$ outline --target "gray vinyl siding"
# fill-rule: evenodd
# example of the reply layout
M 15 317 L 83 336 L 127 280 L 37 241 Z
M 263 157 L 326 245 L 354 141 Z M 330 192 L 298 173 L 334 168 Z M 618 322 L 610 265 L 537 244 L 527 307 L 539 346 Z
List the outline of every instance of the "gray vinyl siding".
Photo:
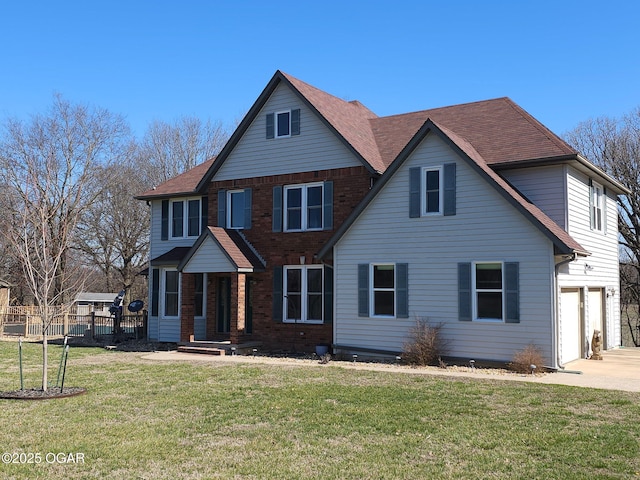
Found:
M 233 272 L 237 270 L 213 239 L 207 237 L 183 269 L 183 273 L 221 272 Z
M 526 168 L 503 171 L 499 173 L 532 202 L 542 210 L 561 227 L 566 229 L 567 223 L 566 180 L 566 165 L 561 165 L 532 168 Z
M 604 299 L 607 310 L 605 341 L 605 348 L 611 348 L 620 345 L 619 282 L 617 207 L 617 199 L 608 191 L 606 201 L 606 232 L 591 230 L 589 208 L 589 176 L 569 166 L 567 170 L 569 232 L 591 255 L 587 257 L 580 257 L 575 261 L 560 268 L 558 280 L 559 288 L 605 288 L 611 296 Z M 585 318 L 589 318 L 588 311 L 588 299 L 585 294 Z
M 166 241 L 161 240 L 161 223 L 162 217 L 161 204 L 161 200 L 153 200 L 151 203 L 151 217 L 150 240 L 150 259 L 153 259 L 167 252 L 176 247 L 191 246 L 195 243 L 196 237 L 192 237 L 175 239 L 170 238 Z
M 178 342 L 180 339 L 180 318 L 172 318 L 168 319 L 164 318 L 161 318 L 158 325 L 158 341 L 163 342 Z
M 480 358 L 509 361 L 515 352 L 532 343 L 538 344 L 550 362 L 552 338 L 552 308 L 553 248 L 550 241 L 437 136 L 429 135 L 392 178 L 338 243 L 334 251 L 336 274 L 334 340 L 335 344 L 400 352 L 417 317 L 423 317 L 432 322 L 444 324 L 443 335 L 451 341 L 449 355 L 465 358 Z M 520 323 L 463 322 L 458 319 L 458 263 L 475 261 L 520 262 Z M 409 318 L 358 317 L 358 265 L 374 262 L 408 263 Z M 437 166 L 451 162 L 457 163 L 457 215 L 409 218 L 409 168 L 414 167 Z
M 330 132 L 327 126 L 286 86 L 281 84 L 276 89 L 214 177 L 215 181 L 257 177 L 318 170 L 319 165 L 326 169 L 360 166 L 361 164 L 340 140 Z M 300 134 L 285 138 L 266 139 L 266 113 L 300 108 Z
M 171 250 L 176 247 L 189 247 L 193 245 L 196 239 L 195 237 L 175 239 L 161 240 L 161 218 L 162 220 L 161 200 L 151 200 L 150 254 L 149 258 L 153 259 Z M 148 336 L 150 340 L 170 342 L 177 342 L 180 338 L 180 318 L 164 318 L 160 315 L 157 317 L 149 315 L 149 323 Z M 162 298 L 164 294 L 163 283 L 161 280 L 160 299 L 160 303 L 159 308 L 162 309 Z M 151 305 L 151 274 L 149 277 L 149 292 L 148 305 Z
M 158 317 L 149 315 L 148 320 L 148 339 L 152 341 L 158 341 Z

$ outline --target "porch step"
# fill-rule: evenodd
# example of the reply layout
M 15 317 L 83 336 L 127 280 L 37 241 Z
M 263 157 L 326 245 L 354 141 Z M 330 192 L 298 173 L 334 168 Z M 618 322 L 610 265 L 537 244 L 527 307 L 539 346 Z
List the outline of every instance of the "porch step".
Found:
M 226 354 L 226 350 L 224 349 L 212 347 L 192 346 L 184 345 L 177 348 L 178 352 L 189 353 L 205 354 L 210 355 L 224 356 Z

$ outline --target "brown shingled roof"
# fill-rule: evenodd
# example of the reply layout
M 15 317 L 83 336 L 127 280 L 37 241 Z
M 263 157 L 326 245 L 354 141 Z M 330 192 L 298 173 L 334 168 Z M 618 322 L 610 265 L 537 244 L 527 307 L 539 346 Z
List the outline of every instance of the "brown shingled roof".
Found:
M 214 157 L 171 179 L 150 190 L 134 197 L 141 200 L 160 197 L 186 195 L 192 194 L 196 193 L 196 188 L 201 179 L 207 172 L 215 160 Z
M 382 160 L 371 125 L 370 121 L 378 116 L 358 101 L 347 101 L 340 99 L 289 75 L 281 72 L 284 78 L 302 95 L 307 99 L 324 118 L 371 166 L 377 172 L 381 173 L 388 167 Z
M 238 271 L 250 272 L 261 271 L 265 269 L 265 263 L 246 239 L 239 231 L 235 230 L 209 226 L 196 241 L 181 261 L 178 267 L 179 271 L 183 269 L 189 261 L 192 256 L 200 249 L 207 238 L 212 238 L 216 244 Z
M 379 118 L 371 121 L 383 161 L 389 165 L 428 118 L 453 132 L 470 143 L 489 165 L 547 158 L 575 156 L 577 152 L 507 97 L 495 99 Z

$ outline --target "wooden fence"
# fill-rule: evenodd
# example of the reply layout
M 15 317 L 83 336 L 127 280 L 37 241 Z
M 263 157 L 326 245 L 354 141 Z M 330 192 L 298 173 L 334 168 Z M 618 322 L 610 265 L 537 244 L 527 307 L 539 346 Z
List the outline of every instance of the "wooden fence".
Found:
M 47 336 L 52 337 L 68 336 L 95 339 L 106 336 L 115 335 L 126 338 L 145 339 L 146 335 L 147 317 L 145 312 L 141 312 L 135 315 L 122 315 L 118 322 L 114 316 L 99 315 L 94 312 L 88 314 L 77 314 L 69 313 L 61 308 L 56 308 L 52 313 L 52 320 L 47 327 Z M 31 337 L 43 337 L 43 323 L 36 307 L 5 307 L 0 310 L 0 335 Z

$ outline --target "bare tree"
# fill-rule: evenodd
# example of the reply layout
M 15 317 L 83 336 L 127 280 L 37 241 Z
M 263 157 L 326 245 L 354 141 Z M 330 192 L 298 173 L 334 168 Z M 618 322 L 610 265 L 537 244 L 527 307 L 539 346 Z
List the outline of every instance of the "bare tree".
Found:
M 149 188 L 164 182 L 180 174 L 209 159 L 218 153 L 224 145 L 229 137 L 228 132 L 223 128 L 221 123 L 208 121 L 203 123 L 200 119 L 192 117 L 184 117 L 171 124 L 159 121 L 152 123 L 145 134 L 141 143 L 141 153 L 145 163 L 151 167 L 151 177 L 152 183 Z
M 621 266 L 622 314 L 633 312 L 634 320 L 628 320 L 628 327 L 633 330 L 637 321 L 640 304 L 640 285 L 638 281 L 640 275 L 640 106 L 620 119 L 603 117 L 583 122 L 565 136 L 566 141 L 605 171 L 625 185 L 632 192 L 620 198 L 618 202 L 621 255 Z M 632 331 L 631 335 L 635 345 L 640 346 L 638 335 Z M 638 302 L 631 310 L 626 301 Z
M 78 233 L 74 247 L 82 252 L 92 266 L 99 268 L 104 275 L 107 291 L 116 292 L 124 289 L 128 299 L 138 274 L 147 265 L 149 245 L 150 211 L 144 203 L 133 199 L 133 195 L 146 189 L 151 181 L 145 176 L 145 169 L 141 169 L 133 146 L 128 156 L 118 164 L 107 168 L 102 168 L 97 172 L 98 178 L 102 185 L 102 194 L 84 211 L 78 226 Z
M 17 120 L 6 121 L 4 134 L 0 141 L 0 167 L 6 186 L 3 193 L 8 221 L 2 233 L 6 244 L 11 245 L 22 268 L 42 321 L 43 344 L 42 389 L 47 391 L 47 340 L 48 330 L 54 318 L 54 307 L 72 301 L 81 287 L 83 278 L 75 269 L 67 269 L 68 254 L 81 215 L 100 193 L 100 187 L 94 174 L 96 166 L 107 164 L 120 154 L 121 141 L 128 133 L 128 128 L 122 119 L 104 110 L 71 104 L 57 95 L 48 114 L 35 116 L 27 123 Z

